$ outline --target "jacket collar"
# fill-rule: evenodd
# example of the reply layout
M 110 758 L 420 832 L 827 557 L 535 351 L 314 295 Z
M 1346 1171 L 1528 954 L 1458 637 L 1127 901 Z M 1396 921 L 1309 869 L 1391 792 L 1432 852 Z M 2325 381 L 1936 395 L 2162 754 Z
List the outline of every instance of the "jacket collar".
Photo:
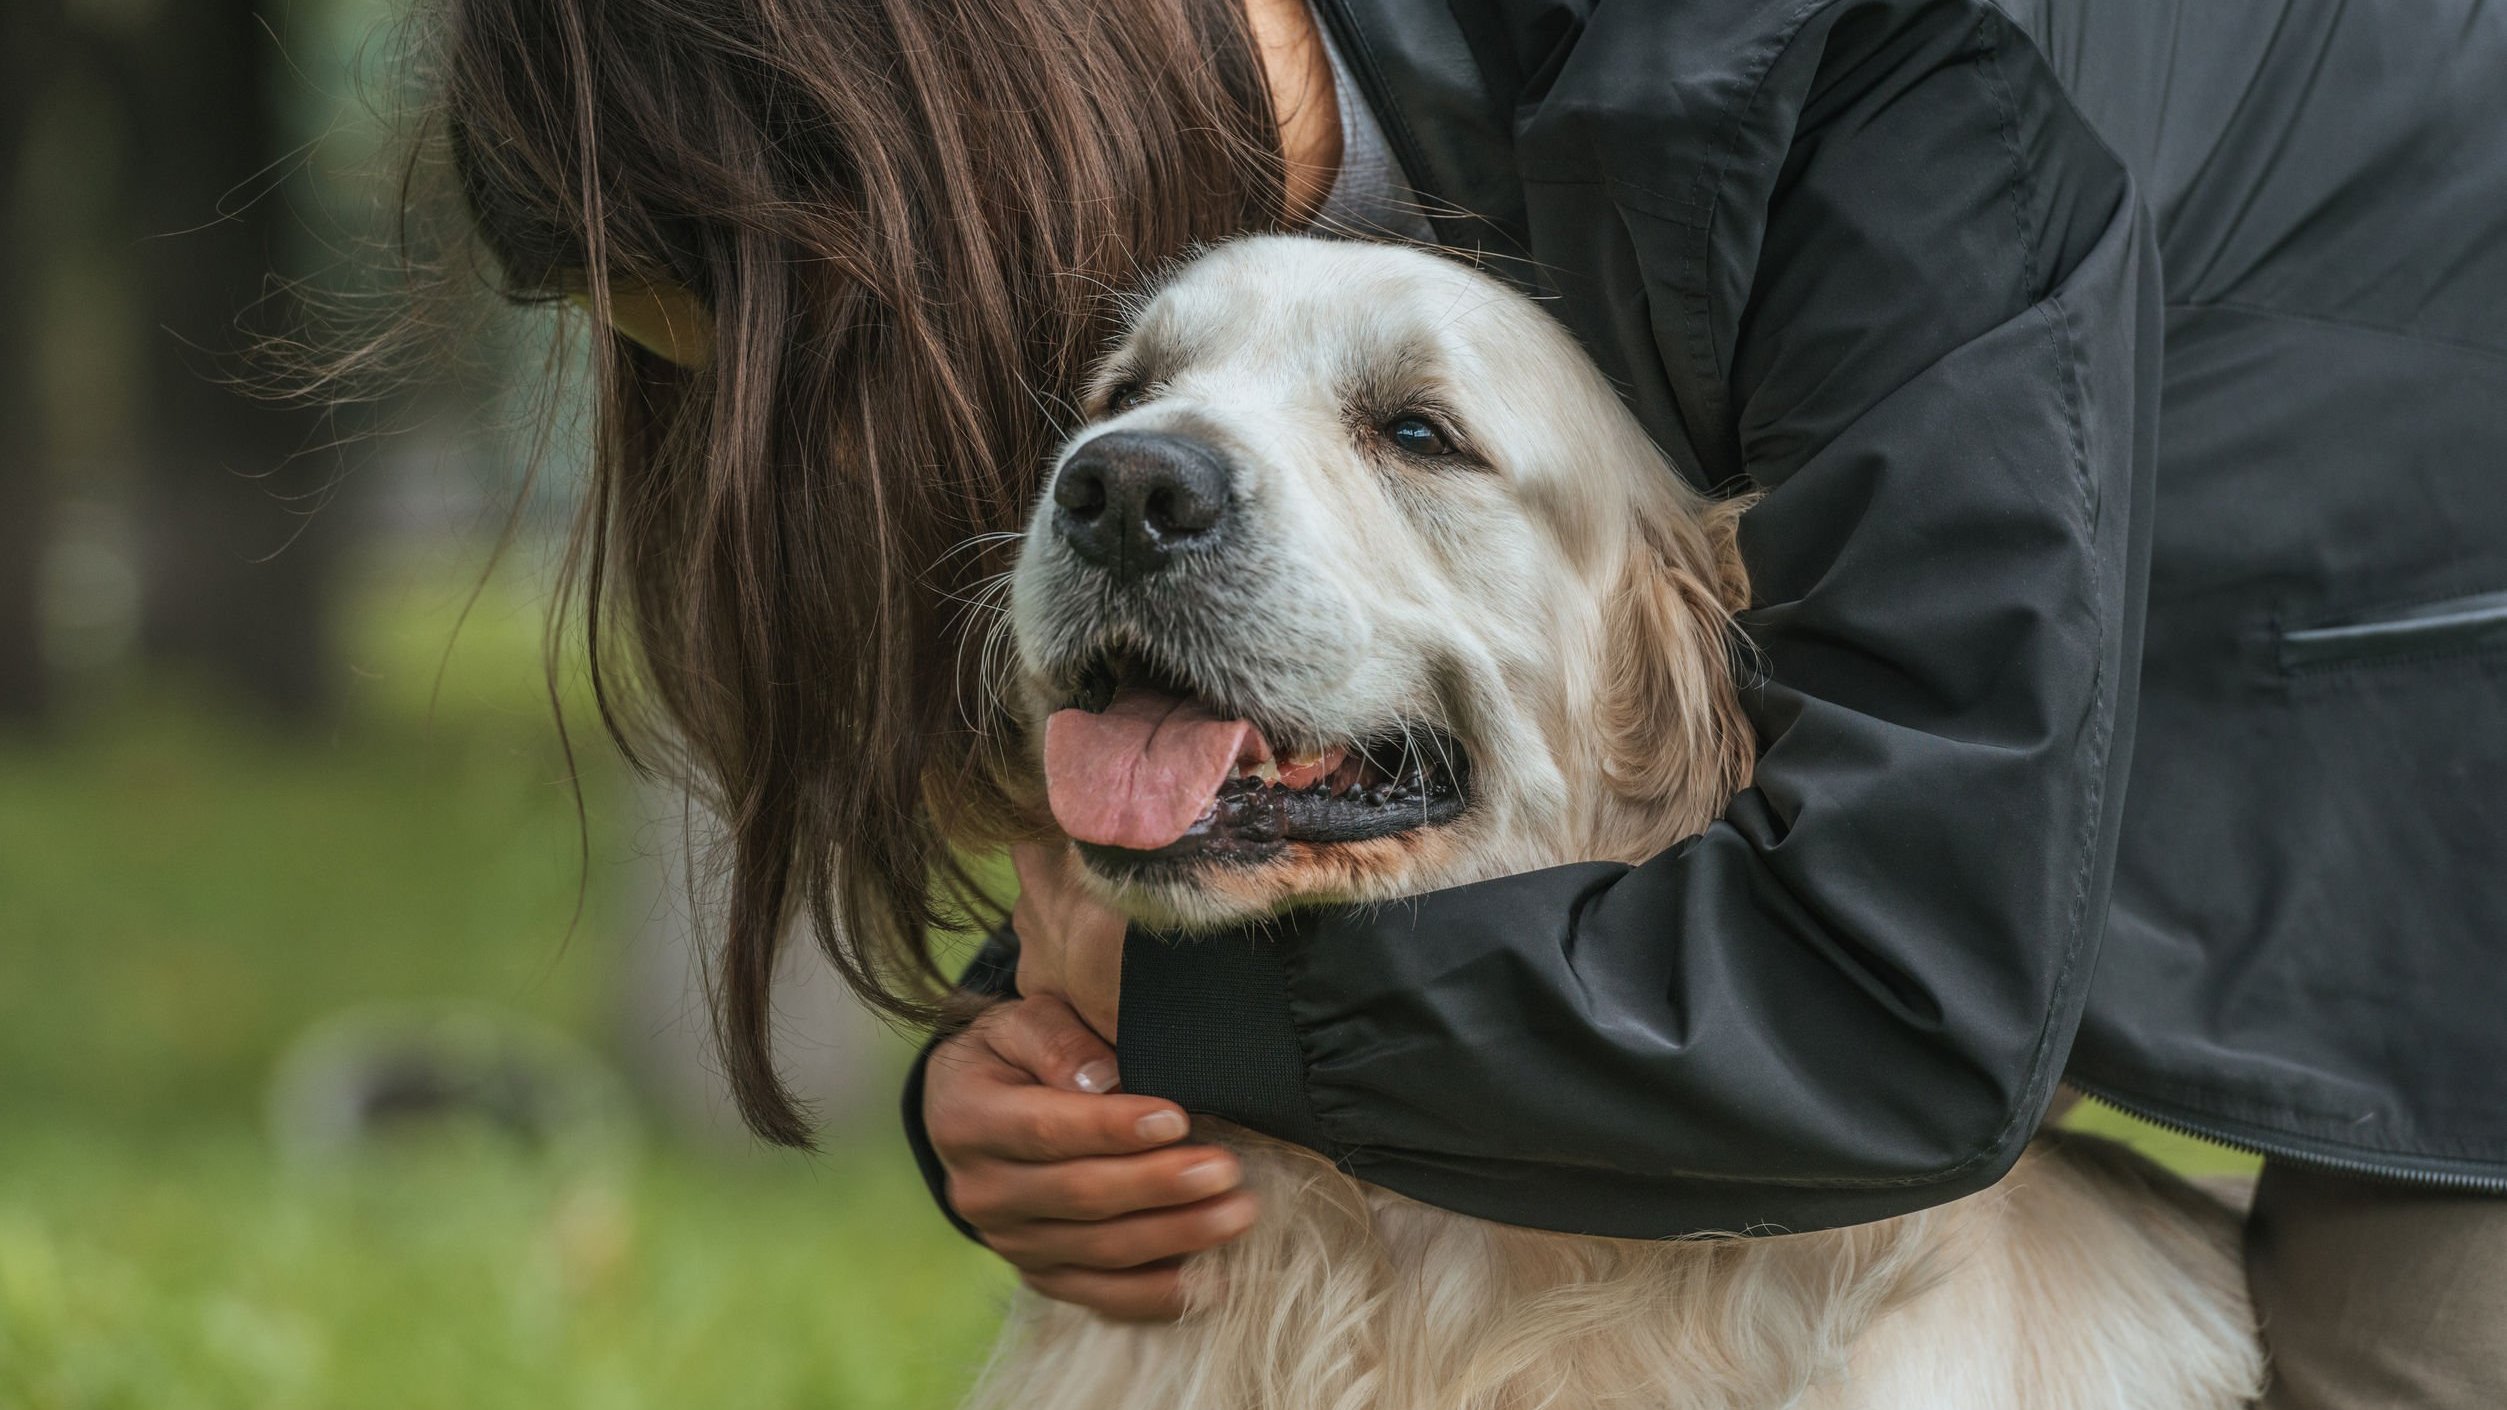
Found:
M 1580 5 L 1537 6 L 1565 21 L 1544 25 L 1505 15 L 1493 0 L 1312 0 L 1410 181 L 1431 208 L 1429 219 L 1442 244 L 1495 257 L 1524 256 L 1527 248 L 1524 196 L 1514 160 L 1512 113 L 1536 70 L 1547 70 L 1581 25 Z M 1527 54 L 1527 40 L 1549 53 Z

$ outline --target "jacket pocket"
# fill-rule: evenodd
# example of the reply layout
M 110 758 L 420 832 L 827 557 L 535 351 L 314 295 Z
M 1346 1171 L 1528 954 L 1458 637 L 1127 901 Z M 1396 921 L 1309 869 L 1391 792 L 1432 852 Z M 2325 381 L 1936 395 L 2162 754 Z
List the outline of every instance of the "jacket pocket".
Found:
M 2507 647 L 2507 591 L 2496 591 L 2404 607 L 2303 628 L 2283 628 L 2279 638 L 2279 662 L 2285 672 L 2391 659 L 2449 655 Z

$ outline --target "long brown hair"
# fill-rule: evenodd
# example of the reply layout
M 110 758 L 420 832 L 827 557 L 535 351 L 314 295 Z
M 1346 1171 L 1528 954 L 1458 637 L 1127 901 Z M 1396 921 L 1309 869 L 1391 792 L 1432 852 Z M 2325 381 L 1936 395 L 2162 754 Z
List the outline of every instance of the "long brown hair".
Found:
M 710 359 L 690 368 L 614 336 L 600 354 L 597 452 L 575 558 L 604 724 L 641 768 L 685 767 L 727 829 L 727 914 L 712 986 L 725 1067 L 749 1124 L 772 1140 L 805 1145 L 808 1128 L 771 1063 L 769 990 L 784 937 L 805 923 L 858 994 L 888 1013 L 923 1022 L 943 1017 L 946 986 L 925 938 L 973 895 L 957 849 L 1012 837 L 1028 824 L 1010 780 L 1011 726 L 979 678 L 984 613 L 966 605 L 1007 562 L 1004 536 L 1022 523 L 1085 367 L 1110 333 L 1116 295 L 1196 242 L 1282 224 L 1284 203 L 1277 125 L 1240 0 L 438 0 L 434 80 L 445 133 L 477 229 L 513 298 L 583 294 L 605 320 L 614 293 L 656 286 L 693 291 L 709 321 Z

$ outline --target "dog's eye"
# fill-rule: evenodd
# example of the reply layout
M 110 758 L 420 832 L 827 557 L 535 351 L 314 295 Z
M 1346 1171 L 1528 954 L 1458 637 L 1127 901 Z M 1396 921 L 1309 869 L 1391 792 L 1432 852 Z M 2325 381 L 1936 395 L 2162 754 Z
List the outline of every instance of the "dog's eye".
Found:
M 1146 384 L 1138 381 L 1126 381 L 1115 386 L 1108 395 L 1105 402 L 1105 415 L 1117 415 L 1135 408 L 1148 400 L 1148 390 Z
M 1409 454 L 1425 457 L 1439 457 L 1454 454 L 1455 448 L 1443 431 L 1427 418 L 1413 415 L 1399 418 L 1386 424 L 1382 430 L 1395 447 Z

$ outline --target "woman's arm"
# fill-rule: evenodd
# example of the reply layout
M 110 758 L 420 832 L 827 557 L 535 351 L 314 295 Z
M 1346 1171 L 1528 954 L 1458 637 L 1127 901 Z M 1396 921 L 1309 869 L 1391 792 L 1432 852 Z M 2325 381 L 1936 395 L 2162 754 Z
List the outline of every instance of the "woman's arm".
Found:
M 1120 1061 L 1129 1086 L 1318 1147 L 1367 1179 L 1444 1206 L 1508 1222 L 1621 1236 L 1829 1226 L 1898 1214 L 1983 1188 L 2015 1159 L 2050 1095 L 2079 1014 L 2105 906 L 2128 747 L 2148 536 L 2161 313 L 2151 227 L 2127 180 L 2024 40 L 1984 3 L 1854 0 L 1801 10 L 1774 34 L 1775 7 L 1702 0 L 1635 10 L 1646 35 L 1588 34 L 1525 129 L 1528 147 L 1556 108 L 1596 156 L 1528 191 L 1535 256 L 1624 277 L 1616 294 L 1570 289 L 1562 305 L 1596 347 L 1639 318 L 1680 439 L 1710 475 L 1741 470 L 1763 492 L 1743 539 L 1761 605 L 1744 618 L 1767 675 L 1749 702 L 1765 748 L 1754 787 L 1704 836 L 1640 867 L 1578 865 L 1302 922 L 1276 938 L 1130 939 L 1122 981 Z M 1711 73 L 1687 57 L 1690 43 L 1727 45 Z

